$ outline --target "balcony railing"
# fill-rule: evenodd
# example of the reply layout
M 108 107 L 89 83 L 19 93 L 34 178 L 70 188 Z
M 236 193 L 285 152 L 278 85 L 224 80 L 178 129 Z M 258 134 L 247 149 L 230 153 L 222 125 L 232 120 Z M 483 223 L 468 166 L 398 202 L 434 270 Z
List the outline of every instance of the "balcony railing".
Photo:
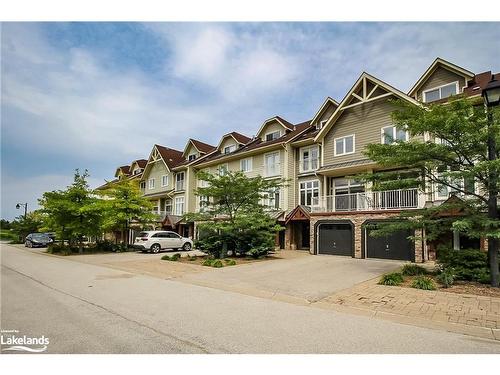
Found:
M 319 159 L 317 158 L 313 158 L 311 159 L 301 159 L 299 162 L 299 172 L 301 173 L 305 172 L 314 171 L 318 169 L 319 167 Z
M 156 215 L 157 215 L 159 221 L 163 221 L 167 215 L 169 215 L 173 212 L 169 211 L 160 211 L 152 210 L 151 212 Z
M 356 193 L 322 197 L 313 199 L 311 210 L 313 212 L 341 212 L 364 211 L 389 210 L 414 209 L 421 207 L 423 204 L 417 188 L 405 189 L 385 191 L 379 191 Z

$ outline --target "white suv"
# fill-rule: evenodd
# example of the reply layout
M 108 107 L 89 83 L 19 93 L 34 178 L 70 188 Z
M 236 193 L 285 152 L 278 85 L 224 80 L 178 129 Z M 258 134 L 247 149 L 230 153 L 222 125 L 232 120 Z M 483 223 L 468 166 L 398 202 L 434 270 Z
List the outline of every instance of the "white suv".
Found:
M 171 231 L 145 231 L 140 233 L 135 240 L 133 247 L 145 251 L 149 250 L 153 253 L 159 253 L 163 249 L 172 249 L 176 250 L 181 249 L 185 251 L 190 251 L 193 246 L 193 241 L 188 238 L 182 237 L 176 233 Z

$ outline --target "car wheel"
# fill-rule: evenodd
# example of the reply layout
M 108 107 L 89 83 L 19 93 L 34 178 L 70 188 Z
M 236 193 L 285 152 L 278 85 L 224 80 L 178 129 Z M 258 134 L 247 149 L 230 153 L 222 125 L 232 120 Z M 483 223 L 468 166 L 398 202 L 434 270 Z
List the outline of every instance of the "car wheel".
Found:
M 190 251 L 192 248 L 191 244 L 187 242 L 187 243 L 184 244 L 182 248 L 185 251 Z
M 155 254 L 160 252 L 161 248 L 159 244 L 153 244 L 151 247 L 151 248 L 152 253 L 156 253 Z
M 34 245 L 30 242 L 28 242 L 28 248 L 32 248 L 33 246 Z
M 28 242 L 26 242 L 24 243 L 25 247 L 28 247 Z

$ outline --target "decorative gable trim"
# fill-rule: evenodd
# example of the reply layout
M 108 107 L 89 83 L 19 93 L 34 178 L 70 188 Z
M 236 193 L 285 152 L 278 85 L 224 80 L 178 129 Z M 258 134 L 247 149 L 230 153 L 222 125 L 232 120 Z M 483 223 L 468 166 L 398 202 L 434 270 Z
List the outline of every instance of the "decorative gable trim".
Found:
M 327 97 L 319 109 L 314 116 L 311 121 L 311 124 L 318 120 L 318 119 L 322 114 L 324 111 L 328 106 L 329 105 L 333 105 L 338 108 L 339 104 L 337 101 L 330 97 Z
M 265 121 L 264 122 L 257 133 L 256 137 L 260 138 L 261 137 L 264 130 L 267 125 L 272 122 L 276 122 L 280 124 L 284 129 L 285 131 L 288 130 L 293 130 L 293 126 L 290 127 L 290 125 L 286 123 L 285 122 L 285 121 L 278 116 L 273 117 Z
M 419 88 L 423 85 L 434 72 L 440 67 L 464 77 L 466 82 L 474 77 L 474 73 L 459 66 L 438 57 L 434 61 L 419 79 L 410 90 L 408 93 L 409 96 L 414 97 Z
M 394 96 L 419 106 L 422 104 L 419 102 L 392 86 L 365 72 L 363 72 L 341 102 L 326 124 L 323 127 L 314 140 L 316 142 L 322 140 L 339 117 L 340 117 L 344 110 L 387 97 Z

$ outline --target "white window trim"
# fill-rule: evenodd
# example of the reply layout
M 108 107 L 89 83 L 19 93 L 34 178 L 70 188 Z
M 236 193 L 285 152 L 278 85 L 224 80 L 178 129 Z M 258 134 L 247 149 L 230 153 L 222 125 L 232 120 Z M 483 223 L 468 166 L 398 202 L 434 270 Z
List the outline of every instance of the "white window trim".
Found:
M 155 180 L 154 178 L 150 178 L 148 181 L 148 188 L 149 190 L 153 190 L 155 187 Z
M 299 151 L 299 173 L 306 172 L 311 172 L 317 170 L 319 167 L 320 155 L 319 150 L 319 146 L 317 145 L 311 145 L 313 146 L 308 146 L 300 148 Z M 316 150 L 317 152 L 317 167 L 316 169 L 310 168 L 312 169 L 304 170 L 303 167 L 303 160 L 304 162 L 303 153 L 306 151 L 310 151 L 312 150 Z M 309 158 L 310 161 L 313 158 Z
M 253 159 L 252 157 L 248 157 L 240 160 L 240 171 L 247 173 L 252 172 L 253 168 Z M 249 168 L 248 170 L 243 170 L 243 161 L 248 161 L 247 166 L 248 164 Z
M 397 140 L 397 132 L 398 130 L 396 126 L 394 125 L 389 125 L 381 128 L 381 144 L 389 144 L 387 143 L 383 142 L 385 141 L 385 136 L 384 129 L 391 128 L 393 129 L 393 140 L 390 144 L 395 144 Z M 404 142 L 408 142 L 409 140 L 409 133 L 406 129 L 405 132 L 405 138 Z
M 193 154 L 189 154 L 187 159 L 189 162 L 191 157 L 194 156 L 194 159 L 191 160 L 192 161 L 196 160 L 197 156 L 198 157 L 196 153 L 191 153 Z
M 162 175 L 161 183 L 162 185 L 160 186 L 164 187 L 169 185 L 169 176 L 167 175 Z M 164 183 L 164 177 L 166 177 L 166 183 Z
M 183 196 L 179 197 L 175 197 L 174 204 L 175 214 L 178 215 L 183 215 L 185 211 L 185 197 Z M 178 209 L 178 205 L 179 205 L 182 204 L 182 212 L 179 212 Z
M 265 133 L 264 137 L 264 141 L 267 141 L 267 136 L 270 134 L 278 133 L 279 134 L 277 138 L 273 138 L 273 140 L 280 138 L 282 135 L 282 131 L 280 130 L 275 130 L 277 131 L 273 131 L 271 132 Z
M 322 120 L 317 123 L 316 128 L 317 130 L 321 130 L 326 124 L 328 121 L 328 119 L 324 120 Z
M 237 147 L 237 145 L 235 144 L 230 144 L 232 145 L 225 146 L 223 149 L 223 154 L 230 154 L 236 151 Z M 228 152 L 226 152 L 226 148 L 234 148 L 234 149 Z
M 317 207 L 320 205 L 321 193 L 321 184 L 319 180 L 320 179 L 309 179 L 307 180 L 300 180 L 298 183 L 298 203 L 302 205 L 301 200 L 300 202 L 301 196 L 301 190 L 300 185 L 303 183 L 307 184 L 309 182 L 318 182 L 318 202 L 316 205 L 312 204 L 311 203 L 311 207 Z M 307 191 L 307 190 L 308 189 L 304 190 Z
M 175 179 L 174 183 L 175 185 L 175 189 L 181 191 L 186 189 L 185 183 L 186 185 L 186 179 L 185 172 L 180 172 L 175 175 Z M 179 182 L 177 176 L 181 175 L 183 176 L 183 179 L 180 181 L 182 181 L 183 187 L 182 189 L 177 189 L 178 183 Z
M 229 172 L 229 168 L 228 163 L 226 163 L 218 165 L 217 170 L 217 171 L 219 175 L 220 176 L 224 175 L 228 172 Z M 224 168 L 226 172 L 226 173 L 222 174 L 221 172 L 223 169 Z
M 272 175 L 267 175 L 267 172 L 264 177 L 274 177 L 280 175 L 281 171 L 281 158 L 280 151 L 272 151 L 274 152 L 265 153 L 264 156 L 264 170 L 266 173 L 268 167 L 266 163 L 267 157 L 269 155 L 277 154 L 278 155 L 276 164 L 274 165 L 277 165 L 278 172 L 276 174 Z
M 454 95 L 458 95 L 460 92 L 460 90 L 459 81 L 453 81 L 455 82 L 451 82 L 422 91 L 422 98 L 424 103 L 429 103 L 426 99 L 426 93 L 431 91 L 438 90 L 439 90 L 440 98 L 436 100 L 440 100 L 444 98 L 441 97 L 441 88 L 454 84 L 456 85 L 456 94 Z
M 334 138 L 334 156 L 342 156 L 352 154 L 356 153 L 355 152 L 355 134 L 350 134 L 352 135 L 347 135 L 345 136 Z M 353 139 L 353 151 L 349 152 L 345 152 L 341 154 L 337 153 L 337 140 L 344 139 L 344 151 L 345 149 L 345 138 L 349 138 L 347 137 L 352 137 Z

